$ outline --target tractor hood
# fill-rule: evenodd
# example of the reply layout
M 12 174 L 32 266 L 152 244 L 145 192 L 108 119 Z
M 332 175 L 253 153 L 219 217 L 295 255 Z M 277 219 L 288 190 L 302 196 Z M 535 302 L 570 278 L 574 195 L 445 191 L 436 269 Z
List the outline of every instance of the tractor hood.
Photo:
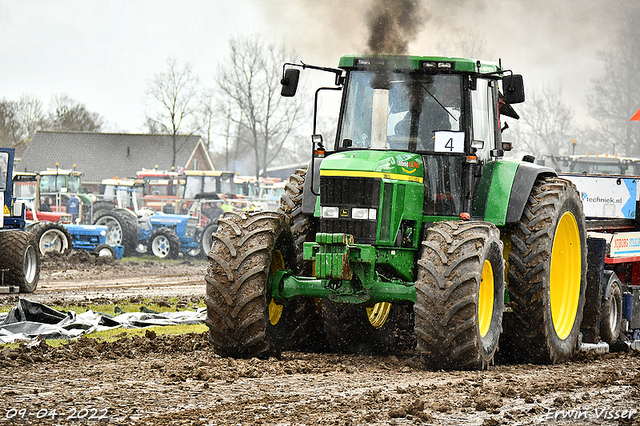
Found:
M 424 174 L 422 158 L 419 154 L 393 151 L 366 151 L 351 151 L 335 153 L 324 159 L 321 165 L 320 174 L 322 176 L 365 177 L 391 179 L 418 182 L 422 183 Z
M 186 215 L 168 214 L 161 213 L 157 213 L 151 216 L 149 220 L 152 224 L 170 227 L 178 225 L 178 224 L 187 222 L 190 217 Z

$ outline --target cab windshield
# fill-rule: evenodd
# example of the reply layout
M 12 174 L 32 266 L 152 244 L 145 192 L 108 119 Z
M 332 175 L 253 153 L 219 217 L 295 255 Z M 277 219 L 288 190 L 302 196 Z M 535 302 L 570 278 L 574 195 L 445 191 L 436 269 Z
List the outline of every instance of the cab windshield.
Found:
M 460 75 L 445 74 L 435 75 L 399 73 L 392 73 L 389 77 L 389 101 L 386 126 L 387 132 L 386 149 L 409 151 L 439 151 L 435 145 L 436 132 L 461 132 L 462 81 Z M 367 149 L 371 147 L 373 97 L 374 89 L 370 86 L 375 74 L 370 71 L 352 71 L 348 84 L 342 122 L 339 137 L 338 148 L 353 148 Z

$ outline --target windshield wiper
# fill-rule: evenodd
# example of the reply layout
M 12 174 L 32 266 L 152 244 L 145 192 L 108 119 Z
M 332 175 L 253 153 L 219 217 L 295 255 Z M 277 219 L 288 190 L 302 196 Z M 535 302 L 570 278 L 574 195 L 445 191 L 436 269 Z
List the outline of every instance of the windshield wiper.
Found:
M 456 122 L 458 121 L 444 105 L 428 90 L 424 84 L 421 84 L 421 86 L 432 98 L 432 99 L 436 101 L 440 107 L 448 113 L 448 115 L 452 117 Z

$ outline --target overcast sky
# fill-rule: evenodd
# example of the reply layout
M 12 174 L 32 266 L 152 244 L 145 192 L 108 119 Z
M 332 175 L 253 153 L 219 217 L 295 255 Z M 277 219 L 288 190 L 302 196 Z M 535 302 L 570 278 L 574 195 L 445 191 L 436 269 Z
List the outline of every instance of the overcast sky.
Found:
M 0 98 L 15 100 L 25 93 L 38 97 L 47 106 L 52 96 L 65 93 L 106 119 L 112 131 L 141 132 L 144 119 L 144 98 L 147 83 L 155 74 L 165 70 L 167 57 L 174 56 L 180 63 L 189 62 L 205 85 L 213 85 L 216 64 L 226 58 L 229 36 L 258 33 L 268 38 L 282 41 L 300 52 L 300 60 L 318 65 L 335 66 L 341 54 L 363 52 L 366 45 L 367 31 L 364 18 L 372 0 L 0 0 Z M 629 13 L 637 13 L 640 2 L 636 0 L 423 0 L 427 13 L 421 28 L 409 45 L 409 53 L 422 55 L 437 54 L 437 46 L 444 41 L 458 38 L 470 29 L 483 36 L 489 61 L 501 58 L 504 66 L 524 75 L 527 88 L 543 84 L 558 85 L 580 119 L 586 117 L 585 98 L 591 79 L 600 75 L 603 65 L 598 59 L 598 51 L 609 47 L 619 23 Z

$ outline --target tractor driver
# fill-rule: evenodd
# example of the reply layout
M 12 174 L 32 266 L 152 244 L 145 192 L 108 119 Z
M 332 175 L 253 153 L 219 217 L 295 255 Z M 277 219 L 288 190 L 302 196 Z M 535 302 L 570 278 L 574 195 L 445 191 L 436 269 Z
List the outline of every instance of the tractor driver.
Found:
M 408 83 L 407 87 L 406 112 L 404 118 L 395 124 L 394 131 L 396 136 L 410 137 L 409 150 L 417 149 L 421 151 L 434 149 L 434 131 L 452 129 L 451 119 L 457 121 L 448 108 L 460 110 L 460 93 L 459 78 L 455 76 L 428 76 L 427 78 L 418 80 Z

